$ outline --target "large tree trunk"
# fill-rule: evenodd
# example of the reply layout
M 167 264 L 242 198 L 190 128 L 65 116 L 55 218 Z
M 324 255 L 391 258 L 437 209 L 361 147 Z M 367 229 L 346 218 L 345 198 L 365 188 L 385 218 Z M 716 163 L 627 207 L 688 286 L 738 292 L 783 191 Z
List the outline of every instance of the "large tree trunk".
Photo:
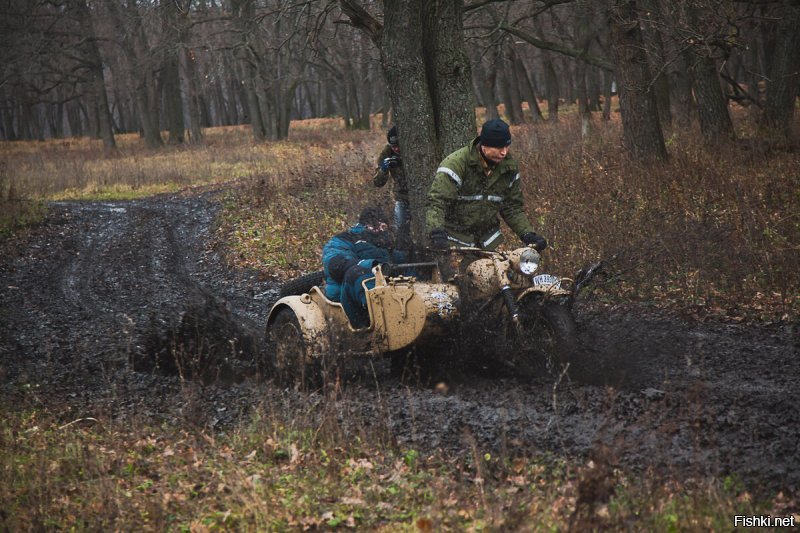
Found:
M 474 83 L 480 97 L 481 103 L 485 109 L 485 119 L 488 120 L 500 118 L 497 108 L 497 103 L 494 90 L 496 74 L 497 70 L 494 61 L 488 70 L 479 60 L 476 64 L 474 79 Z
M 476 132 L 473 97 L 471 88 L 470 67 L 463 40 L 461 2 L 457 0 L 400 0 L 385 3 L 384 26 L 382 33 L 372 32 L 375 41 L 380 34 L 381 56 L 396 118 L 409 188 L 413 237 L 417 243 L 424 243 L 424 209 L 428 190 L 438 164 L 445 155 L 467 144 Z
M 513 52 L 506 51 L 503 55 L 504 57 L 501 81 L 506 113 L 511 124 L 520 124 L 524 122 L 524 114 L 522 108 L 522 101 L 519 88 L 519 82 L 513 64 L 513 59 L 509 56 Z
M 132 80 L 133 101 L 143 140 L 148 148 L 159 148 L 163 145 L 158 122 L 157 102 L 152 101 L 155 93 L 155 82 L 150 58 L 151 52 L 144 29 L 141 23 L 141 17 L 135 6 L 129 5 L 124 13 L 120 10 L 120 6 L 115 2 L 110 2 L 106 4 L 116 26 L 125 29 L 121 34 L 121 45 L 128 72 L 128 77 Z
M 234 25 L 240 34 L 240 46 L 237 51 L 241 72 L 239 78 L 243 81 L 242 88 L 244 90 L 247 119 L 251 125 L 251 130 L 256 141 L 263 141 L 266 137 L 266 128 L 263 122 L 261 106 L 258 94 L 258 87 L 257 70 L 254 64 L 255 60 L 249 50 L 250 48 L 249 36 L 252 32 L 252 27 L 255 17 L 255 8 L 252 0 L 231 0 L 231 6 Z
M 636 159 L 666 159 L 667 155 L 659 120 L 655 97 L 650 85 L 651 75 L 649 70 L 639 23 L 635 0 L 612 0 L 609 12 L 610 19 L 612 50 L 616 62 L 619 96 L 623 127 L 623 135 L 626 148 Z
M 243 59 L 243 71 L 245 83 L 243 85 L 246 94 L 247 116 L 251 125 L 251 130 L 256 141 L 262 141 L 266 139 L 267 131 L 263 119 L 260 100 L 258 94 L 258 88 L 256 70 L 254 66 L 250 63 L 249 59 Z
M 471 85 L 471 68 L 464 41 L 463 14 L 463 2 L 459 0 L 420 1 L 424 15 L 425 57 L 428 63 L 428 82 L 433 101 L 434 120 L 438 140 L 445 155 L 463 146 L 476 135 L 476 128 L 474 111 L 475 103 Z M 433 173 L 427 179 L 432 182 Z
M 14 123 L 14 99 L 7 94 L 5 88 L 0 85 L 0 116 L 2 120 L 2 127 L 4 135 L 4 140 L 9 141 L 14 141 L 18 140 L 17 132 Z
M 650 69 L 655 78 L 652 80 L 661 126 L 669 132 L 672 124 L 670 101 L 669 81 L 667 73 L 668 62 L 666 58 L 662 37 L 663 21 L 659 15 L 658 6 L 655 0 L 644 0 L 643 5 L 645 12 L 642 16 L 643 37 L 645 44 Z
M 105 151 L 111 151 L 116 149 L 116 145 L 112 127 L 108 98 L 103 70 L 103 64 L 95 38 L 86 40 L 86 53 L 89 64 L 89 79 L 87 85 L 90 101 L 89 106 L 96 120 L 97 133 L 103 144 Z M 84 0 L 79 0 L 78 9 L 83 19 L 83 23 L 90 35 L 94 36 L 94 26 Z
M 427 80 L 425 53 L 423 45 L 423 26 L 420 18 L 423 0 L 395 0 L 385 4 L 383 40 L 381 49 L 383 66 L 390 92 L 404 158 L 404 167 L 409 187 L 409 199 L 412 215 L 412 232 L 415 242 L 424 243 L 424 217 L 422 211 L 434 172 L 443 155 L 436 128 L 434 106 Z
M 196 57 L 193 50 L 184 49 L 182 54 L 187 83 L 189 103 L 189 129 L 191 142 L 196 144 L 201 143 L 203 139 L 202 122 L 202 111 L 203 103 L 199 92 L 197 76 Z
M 81 117 L 80 104 L 77 100 L 67 103 L 67 122 L 69 129 L 70 135 L 74 137 L 79 137 L 83 135 L 83 123 Z
M 544 72 L 547 95 L 548 122 L 559 122 L 559 116 L 560 83 L 549 52 L 544 52 Z
M 685 49 L 684 56 L 692 82 L 694 95 L 696 102 L 701 131 L 705 141 L 711 144 L 716 144 L 722 141 L 735 139 L 735 132 L 728 110 L 727 99 L 722 90 L 714 56 L 714 49 L 702 41 Z M 683 31 L 705 33 L 704 23 L 709 14 L 709 6 L 687 3 L 684 8 Z
M 791 136 L 791 126 L 800 84 L 800 30 L 800 7 L 795 3 L 785 1 L 780 9 L 781 21 L 776 33 L 777 39 L 772 56 L 770 75 L 767 87 L 767 98 L 766 103 L 760 124 L 760 134 L 782 143 L 787 143 Z

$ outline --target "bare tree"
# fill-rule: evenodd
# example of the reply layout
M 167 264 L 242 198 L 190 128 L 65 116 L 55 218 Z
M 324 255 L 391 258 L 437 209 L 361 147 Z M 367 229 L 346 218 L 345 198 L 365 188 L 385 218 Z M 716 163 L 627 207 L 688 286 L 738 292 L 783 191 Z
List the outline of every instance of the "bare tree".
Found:
M 680 9 L 668 12 L 666 19 L 676 21 L 676 30 L 683 43 L 684 58 L 693 82 L 694 93 L 697 103 L 698 115 L 702 133 L 707 142 L 714 144 L 724 140 L 735 139 L 735 131 L 728 111 L 727 100 L 722 90 L 717 68 L 717 61 L 727 58 L 727 50 L 723 44 L 725 39 L 724 31 L 729 27 L 729 20 L 720 20 L 717 15 L 719 7 L 715 5 L 714 0 L 697 0 L 680 5 Z
M 650 83 L 652 79 L 641 33 L 637 7 L 635 0 L 610 0 L 609 7 L 612 47 L 617 67 L 616 73 L 619 81 L 620 106 L 622 117 L 624 142 L 631 155 L 641 159 L 666 159 L 667 155 L 655 100 L 655 96 Z
M 146 145 L 152 149 L 163 145 L 158 126 L 159 121 L 154 72 L 154 57 L 143 25 L 147 12 L 142 10 L 132 1 L 125 4 L 112 1 L 105 3 L 110 18 L 117 29 L 116 38 L 122 53 L 120 59 L 122 63 L 119 69 L 133 85 L 131 89 L 139 125 Z

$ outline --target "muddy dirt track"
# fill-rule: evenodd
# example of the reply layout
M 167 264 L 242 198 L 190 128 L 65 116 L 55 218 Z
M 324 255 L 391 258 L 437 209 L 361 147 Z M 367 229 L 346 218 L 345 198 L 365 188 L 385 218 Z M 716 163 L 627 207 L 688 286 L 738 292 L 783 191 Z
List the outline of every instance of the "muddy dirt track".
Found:
M 24 242 L 4 243 L 0 267 L 0 400 L 4 408 L 44 406 L 66 421 L 86 417 L 190 423 L 219 431 L 231 426 L 258 406 L 318 403 L 322 398 L 278 389 L 269 379 L 258 379 L 255 364 L 266 314 L 278 288 L 255 272 L 231 272 L 210 244 L 210 233 L 217 207 L 212 194 L 196 196 L 170 196 L 131 202 L 53 204 L 47 220 Z M 631 470 L 652 470 L 679 477 L 737 474 L 751 490 L 796 492 L 800 484 L 800 353 L 797 324 L 759 325 L 691 322 L 650 312 L 602 309 L 595 305 L 578 307 L 580 334 L 595 359 L 590 366 L 563 376 L 545 373 L 525 384 L 512 378 L 460 375 L 444 387 L 408 386 L 392 378 L 384 361 L 354 369 L 352 380 L 333 407 L 345 433 L 378 428 L 403 447 L 465 454 L 472 446 L 512 455 L 543 451 L 583 458 L 607 445 L 613 462 Z

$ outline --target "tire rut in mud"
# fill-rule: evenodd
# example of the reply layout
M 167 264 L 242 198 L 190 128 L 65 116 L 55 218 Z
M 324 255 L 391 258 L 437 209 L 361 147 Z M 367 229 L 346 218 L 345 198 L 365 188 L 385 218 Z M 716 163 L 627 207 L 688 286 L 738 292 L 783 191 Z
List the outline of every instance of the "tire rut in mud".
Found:
M 208 198 L 170 197 L 130 202 L 96 203 L 61 202 L 53 204 L 47 222 L 36 231 L 22 251 L 2 263 L 3 309 L 0 319 L 0 352 L 5 382 L 33 384 L 42 396 L 49 395 L 94 402 L 119 394 L 119 387 L 140 390 L 154 385 L 161 375 L 179 377 L 204 381 L 237 381 L 250 371 L 259 349 L 260 325 L 267 301 L 253 299 L 254 291 L 269 295 L 271 287 L 252 273 L 231 273 L 222 268 L 221 261 L 208 246 L 208 231 L 216 211 L 215 202 Z

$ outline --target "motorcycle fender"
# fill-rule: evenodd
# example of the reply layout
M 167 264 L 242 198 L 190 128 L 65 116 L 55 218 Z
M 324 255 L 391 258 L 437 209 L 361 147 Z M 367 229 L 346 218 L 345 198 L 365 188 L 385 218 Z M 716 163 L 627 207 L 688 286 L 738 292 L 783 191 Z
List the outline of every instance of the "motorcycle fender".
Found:
M 328 332 L 328 326 L 325 315 L 320 305 L 307 294 L 289 296 L 282 298 L 275 303 L 269 313 L 267 321 L 267 330 L 268 332 L 279 310 L 289 307 L 294 313 L 300 326 L 306 345 L 310 350 L 309 355 L 313 356 L 325 353 L 331 348 Z
M 556 288 L 551 285 L 549 286 L 536 286 L 530 287 L 521 292 L 516 299 L 518 303 L 533 295 L 538 295 L 544 299 L 554 299 L 564 297 L 571 297 L 572 292 L 564 289 Z

